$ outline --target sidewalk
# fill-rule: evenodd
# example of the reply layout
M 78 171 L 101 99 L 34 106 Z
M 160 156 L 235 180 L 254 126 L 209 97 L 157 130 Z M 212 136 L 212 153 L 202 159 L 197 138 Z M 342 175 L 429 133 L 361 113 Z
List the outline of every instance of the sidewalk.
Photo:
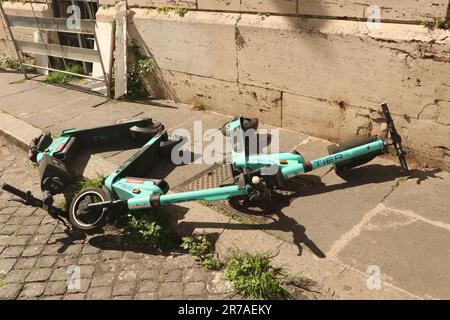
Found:
M 178 204 L 171 212 L 180 234 L 188 234 L 198 230 L 220 234 L 215 249 L 225 257 L 229 248 L 234 248 L 249 251 L 271 251 L 274 263 L 283 266 L 292 274 L 300 273 L 319 282 L 322 298 L 378 299 L 450 298 L 450 246 L 450 174 L 433 169 L 413 168 L 411 180 L 405 181 L 398 179 L 400 175 L 398 165 L 387 158 L 379 158 L 364 166 L 350 171 L 344 180 L 329 170 L 323 169 L 307 175 L 313 186 L 283 210 L 272 222 L 256 227 L 239 223 L 199 203 Z M 219 127 L 231 118 L 207 111 L 192 110 L 189 106 L 162 102 L 160 106 L 106 100 L 100 97 L 32 81 L 20 81 L 23 75 L 12 73 L 0 73 L 0 130 L 24 147 L 42 131 L 49 131 L 56 136 L 65 128 L 82 128 L 110 124 L 122 119 L 150 117 L 163 123 L 170 133 L 177 128 L 184 128 L 193 133 L 193 121 L 203 121 L 203 130 Z M 328 142 L 301 134 L 281 129 L 280 148 L 286 150 L 296 147 L 308 160 L 325 154 Z M 91 157 L 84 174 L 91 177 L 98 171 L 107 174 L 134 152 L 129 150 L 120 152 L 104 152 Z M 193 164 L 176 168 L 169 172 L 160 172 L 173 188 L 210 166 Z M 368 290 L 367 284 L 369 266 L 379 266 L 383 282 L 380 289 Z M 272 128 L 263 124 L 261 128 Z

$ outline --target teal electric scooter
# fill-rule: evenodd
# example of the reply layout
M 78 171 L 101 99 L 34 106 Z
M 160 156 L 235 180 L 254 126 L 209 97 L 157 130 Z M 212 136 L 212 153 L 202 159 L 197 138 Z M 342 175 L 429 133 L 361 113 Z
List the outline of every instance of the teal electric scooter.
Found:
M 343 145 L 329 147 L 329 155 L 312 161 L 306 161 L 303 156 L 296 151 L 272 154 L 249 154 L 248 146 L 246 142 L 246 132 L 251 129 L 257 130 L 258 119 L 236 118 L 222 127 L 222 132 L 232 139 L 232 168 L 234 183 L 216 188 L 180 193 L 168 193 L 169 185 L 163 180 L 140 178 L 144 173 L 162 161 L 170 161 L 171 153 L 180 140 L 170 140 L 165 131 L 154 133 L 152 137 L 142 148 L 115 171 L 103 180 L 103 188 L 88 188 L 77 194 L 72 201 L 69 212 L 69 220 L 73 227 L 82 230 L 89 230 L 103 226 L 108 216 L 114 211 L 126 212 L 154 208 L 177 203 L 197 200 L 210 201 L 226 200 L 234 198 L 244 201 L 256 203 L 266 212 L 270 211 L 274 206 L 271 195 L 273 190 L 283 187 L 286 179 L 326 166 L 333 165 L 337 173 L 366 163 L 385 152 L 388 146 L 394 146 L 401 165 L 403 176 L 409 174 L 400 136 L 396 130 L 386 103 L 381 106 L 389 130 L 389 138 L 381 139 L 374 137 L 359 139 Z

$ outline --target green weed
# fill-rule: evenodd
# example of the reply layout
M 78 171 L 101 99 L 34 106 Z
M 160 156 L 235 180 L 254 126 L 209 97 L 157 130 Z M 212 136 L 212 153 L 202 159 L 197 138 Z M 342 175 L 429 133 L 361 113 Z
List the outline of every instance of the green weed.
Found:
M 127 215 L 127 223 L 126 228 L 128 240 L 140 244 L 144 244 L 156 249 L 167 250 L 174 248 L 175 239 L 175 235 L 169 225 L 165 216 L 158 211 L 154 210 L 155 211 L 130 214 Z
M 222 265 L 220 261 L 214 256 L 212 241 L 205 235 L 198 235 L 196 236 L 183 237 L 181 247 L 185 250 L 191 255 L 197 258 L 201 266 L 209 270 L 217 270 L 221 269 Z
M 234 253 L 230 258 L 225 270 L 225 278 L 231 281 L 234 289 L 238 293 L 247 298 L 256 299 L 275 300 L 286 299 L 289 295 L 282 283 L 284 276 L 280 268 L 274 268 L 270 266 L 270 260 L 268 254 Z
M 148 96 L 148 92 L 142 83 L 142 79 L 146 77 L 150 73 L 154 72 L 155 68 L 153 61 L 150 58 L 142 56 L 137 45 L 133 45 L 128 48 L 129 52 L 133 57 L 134 63 L 130 63 L 127 67 L 127 95 L 132 98 L 144 98 Z
M 184 17 L 185 15 L 188 11 L 186 8 L 176 7 L 169 7 L 163 6 L 165 7 L 159 7 L 156 9 L 158 13 L 163 13 L 165 14 L 174 13 L 180 16 L 180 17 Z
M 300 288 L 302 291 L 311 291 L 311 287 L 317 283 L 312 280 L 301 276 L 292 277 L 286 274 L 282 268 L 275 268 L 270 265 L 270 259 L 268 254 L 262 253 L 255 254 L 234 252 L 231 256 L 225 270 L 225 278 L 232 282 L 233 288 L 236 292 L 246 298 L 255 299 L 273 300 L 290 299 L 295 299 L 298 293 L 296 288 Z
M 74 187 L 75 187 L 75 190 L 78 191 L 83 190 L 89 188 L 100 188 L 104 185 L 103 184 L 104 177 L 99 175 L 95 178 L 91 178 L 91 179 L 86 178 L 82 180 L 77 182 Z
M 61 201 L 59 202 L 54 205 L 55 207 L 63 212 L 68 213 L 70 208 L 71 200 L 67 200 Z
M 433 20 L 429 21 L 425 21 L 421 24 L 423 25 L 427 28 L 431 30 L 439 29 L 448 30 L 450 27 L 450 19 L 440 18 L 436 18 Z
M 77 76 L 63 73 L 61 72 L 55 71 L 51 71 L 53 72 L 50 72 L 46 80 L 47 83 L 58 84 L 66 84 L 74 81 L 80 79 Z M 83 72 L 81 65 L 74 63 L 71 62 L 66 65 L 65 71 L 77 74 L 82 74 Z
M 0 54 L 0 68 L 7 69 L 16 70 L 20 67 L 20 63 L 19 60 L 12 57 L 6 54 Z

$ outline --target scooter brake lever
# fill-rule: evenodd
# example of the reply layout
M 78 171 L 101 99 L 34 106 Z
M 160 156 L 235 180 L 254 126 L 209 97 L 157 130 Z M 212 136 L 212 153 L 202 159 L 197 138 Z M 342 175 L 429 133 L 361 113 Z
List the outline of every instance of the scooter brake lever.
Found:
M 11 198 L 13 199 L 9 199 L 8 201 L 21 203 L 22 204 L 27 205 L 27 201 L 23 199 L 17 198 Z

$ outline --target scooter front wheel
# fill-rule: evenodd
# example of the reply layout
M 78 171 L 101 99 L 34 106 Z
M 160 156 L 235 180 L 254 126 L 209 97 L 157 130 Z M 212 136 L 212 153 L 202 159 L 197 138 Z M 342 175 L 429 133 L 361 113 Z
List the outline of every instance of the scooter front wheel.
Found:
M 104 226 L 108 208 L 88 208 L 88 205 L 94 203 L 109 201 L 111 200 L 111 196 L 109 192 L 100 188 L 88 188 L 77 194 L 71 203 L 69 211 L 69 220 L 73 227 L 80 230 L 87 231 Z

